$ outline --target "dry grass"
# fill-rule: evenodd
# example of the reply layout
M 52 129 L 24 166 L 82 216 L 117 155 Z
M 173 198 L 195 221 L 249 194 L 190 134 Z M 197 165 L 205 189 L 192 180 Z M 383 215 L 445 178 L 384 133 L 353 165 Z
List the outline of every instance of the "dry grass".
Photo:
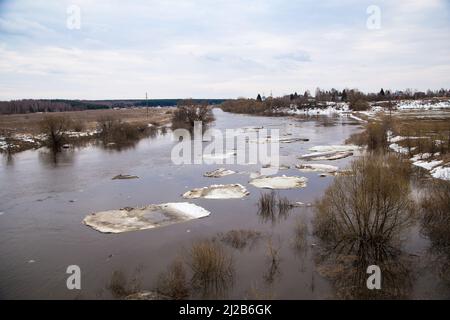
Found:
M 201 289 L 205 292 L 209 292 L 229 285 L 233 278 L 234 271 L 232 258 L 221 245 L 209 240 L 194 243 L 189 251 L 188 264 L 192 272 L 192 282 L 193 286 Z
M 145 124 L 156 122 L 161 125 L 169 123 L 173 112 L 173 108 L 148 108 L 148 112 L 144 107 L 139 109 L 102 110 L 93 110 L 51 113 L 53 115 L 57 115 L 68 118 L 77 124 L 76 127 L 83 127 L 83 130 L 94 130 L 97 126 L 97 120 L 102 117 L 115 117 L 124 122 L 130 123 Z M 39 123 L 50 113 L 33 113 L 29 114 L 0 115 L 0 128 L 6 130 L 13 131 L 17 133 L 36 134 L 40 133 L 40 128 Z M 76 132 L 78 129 L 74 128 Z
M 308 229 L 307 223 L 305 221 L 304 217 L 301 216 L 296 218 L 294 226 L 294 246 L 296 250 L 300 252 L 304 252 L 307 247 L 307 243 Z
M 275 222 L 282 218 L 286 218 L 289 212 L 293 207 L 293 206 L 290 202 L 287 197 L 282 197 L 274 191 L 269 192 L 271 193 L 262 193 L 258 201 L 258 215 L 265 221 L 269 221 Z
M 107 289 L 110 291 L 114 298 L 121 299 L 126 297 L 134 293 L 139 292 L 141 288 L 139 276 L 141 271 L 138 267 L 134 272 L 134 273 L 129 280 L 126 275 L 123 271 L 114 271 L 111 276 Z
M 160 275 L 158 281 L 157 288 L 157 292 L 162 295 L 169 297 L 172 299 L 179 300 L 186 299 L 189 295 L 190 291 L 188 283 L 185 269 L 183 263 L 180 259 L 176 259 L 168 268 L 168 270 Z
M 421 205 L 423 213 L 423 227 L 434 244 L 450 247 L 450 181 L 433 180 L 428 188 L 425 197 L 421 200 Z
M 278 240 L 278 244 L 276 245 L 274 244 L 272 237 L 268 239 L 266 247 L 266 258 L 268 262 L 268 268 L 266 272 L 263 277 L 267 283 L 273 283 L 273 280 L 274 282 L 276 276 L 279 275 L 280 271 L 280 257 L 281 243 L 279 239 Z

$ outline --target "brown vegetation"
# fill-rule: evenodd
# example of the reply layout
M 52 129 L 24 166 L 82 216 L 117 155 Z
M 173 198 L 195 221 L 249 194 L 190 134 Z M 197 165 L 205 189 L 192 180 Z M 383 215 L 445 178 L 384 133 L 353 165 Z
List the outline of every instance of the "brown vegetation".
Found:
M 175 129 L 180 128 L 184 128 L 189 130 L 194 128 L 195 122 L 202 122 L 203 126 L 215 120 L 211 109 L 206 103 L 199 103 L 193 100 L 183 100 L 178 103 L 178 106 L 172 116 L 172 128 Z
M 189 251 L 188 264 L 192 272 L 192 278 L 191 282 L 194 288 L 201 291 L 202 295 L 207 296 L 213 293 L 219 293 L 225 290 L 229 286 L 233 279 L 234 272 L 233 265 L 233 258 L 225 250 L 221 245 L 209 240 L 194 243 Z
M 187 279 L 186 272 L 184 268 L 183 262 L 179 259 L 177 259 L 169 266 L 167 271 L 163 273 L 159 276 L 157 287 L 157 292 L 162 295 L 169 297 L 176 300 L 186 299 L 189 295 L 190 291 Z

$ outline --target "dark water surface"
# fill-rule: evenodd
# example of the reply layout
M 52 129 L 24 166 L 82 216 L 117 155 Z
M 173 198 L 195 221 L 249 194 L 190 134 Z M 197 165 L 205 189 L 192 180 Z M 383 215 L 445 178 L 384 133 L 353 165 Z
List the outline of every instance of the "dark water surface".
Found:
M 171 149 L 175 143 L 169 133 L 155 138 L 143 139 L 133 148 L 120 151 L 108 150 L 94 146 L 65 151 L 55 158 L 43 150 L 27 151 L 16 155 L 11 159 L 1 159 L 0 172 L 0 299 L 99 299 L 110 298 L 111 294 L 106 288 L 113 272 L 119 270 L 130 276 L 138 269 L 141 289 L 154 290 L 158 276 L 178 256 L 184 256 L 193 242 L 210 238 L 234 229 L 247 229 L 260 231 L 266 236 L 249 248 L 239 250 L 227 247 L 233 256 L 235 272 L 234 281 L 221 293 L 220 298 L 245 299 L 253 288 L 276 299 L 313 299 L 334 298 L 336 289 L 318 273 L 315 258 L 318 245 L 309 225 L 308 243 L 305 250 L 297 250 L 294 244 L 294 221 L 302 215 L 309 224 L 314 216 L 313 208 L 296 208 L 278 219 L 263 219 L 258 213 L 257 203 L 261 193 L 268 192 L 249 185 L 249 173 L 259 170 L 257 166 L 225 165 L 242 173 L 217 179 L 203 177 L 203 173 L 221 167 L 216 165 L 173 165 L 170 158 Z M 236 200 L 195 200 L 191 201 L 212 212 L 209 217 L 157 229 L 119 234 L 102 234 L 82 224 L 82 220 L 86 215 L 97 211 L 168 202 L 184 202 L 180 195 L 191 188 L 207 186 L 216 183 L 241 183 L 250 192 L 250 196 Z M 343 144 L 348 137 L 362 128 L 350 118 L 305 119 L 271 118 L 229 114 L 215 109 L 216 121 L 214 127 L 221 130 L 251 126 L 280 129 L 282 134 L 291 133 L 311 140 L 289 144 L 280 144 L 281 164 L 293 165 L 300 162 L 296 157 L 309 152 L 308 148 L 317 145 Z M 448 290 L 440 284 L 438 272 L 418 258 L 410 298 L 448 297 Z M 293 168 L 278 173 L 309 177 L 308 187 L 301 189 L 279 191 L 280 195 L 288 197 L 291 201 L 312 202 L 320 197 L 333 178 L 320 178 L 317 173 L 302 173 Z M 410 232 L 404 250 L 418 257 L 426 256 L 428 244 L 416 228 Z M 66 268 L 70 265 L 79 265 L 82 273 L 82 291 L 71 291 L 66 288 Z M 276 272 L 271 272 L 266 255 L 267 237 L 280 249 L 280 265 Z M 120 173 L 136 175 L 141 179 L 114 181 L 110 179 Z M 319 162 L 345 167 L 352 158 L 337 161 Z

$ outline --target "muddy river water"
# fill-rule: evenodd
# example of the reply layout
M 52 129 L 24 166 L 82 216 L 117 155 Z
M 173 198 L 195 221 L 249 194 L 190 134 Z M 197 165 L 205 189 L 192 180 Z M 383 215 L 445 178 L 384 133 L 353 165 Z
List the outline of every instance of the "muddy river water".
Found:
M 226 248 L 233 257 L 235 277 L 216 297 L 238 299 L 249 297 L 249 292 L 255 289 L 277 299 L 333 299 L 337 288 L 319 272 L 316 256 L 321 246 L 312 234 L 311 221 L 315 214 L 312 207 L 296 207 L 283 216 L 268 219 L 258 214 L 258 200 L 261 194 L 271 191 L 259 189 L 249 184 L 249 174 L 260 169 L 255 165 L 225 165 L 239 174 L 218 178 L 203 177 L 204 173 L 221 167 L 216 165 L 174 165 L 170 157 L 175 142 L 169 132 L 139 141 L 135 147 L 119 151 L 93 146 L 65 150 L 55 158 L 44 150 L 31 150 L 0 160 L 0 299 L 111 299 L 111 293 L 107 288 L 112 272 L 120 271 L 129 276 L 138 273 L 140 287 L 144 290 L 153 290 L 159 275 L 177 256 L 183 256 L 195 241 L 214 238 L 217 234 L 240 229 L 256 230 L 271 238 L 280 251 L 280 262 L 276 271 L 270 270 L 266 254 L 267 241 L 263 238 L 243 249 Z M 294 202 L 312 203 L 321 196 L 334 177 L 319 177 L 318 172 L 301 172 L 293 167 L 301 154 L 309 153 L 308 148 L 319 145 L 341 145 L 353 133 L 362 129 L 354 119 L 341 116 L 333 117 L 301 119 L 278 117 L 261 117 L 230 114 L 215 109 L 216 120 L 212 127 L 221 130 L 254 126 L 280 129 L 282 134 L 290 134 L 310 140 L 280 144 L 281 164 L 291 165 L 291 169 L 280 171 L 279 174 L 307 177 L 309 181 L 306 189 L 280 190 L 279 194 Z M 170 202 L 185 202 L 180 195 L 193 188 L 208 186 L 217 183 L 241 183 L 251 194 L 243 199 L 214 200 L 202 199 L 188 200 L 212 212 L 208 217 L 156 229 L 116 234 L 102 234 L 82 224 L 83 218 L 92 212 Z M 430 266 L 428 242 L 420 233 L 417 227 L 413 227 L 404 242 L 403 249 L 411 257 L 412 273 L 408 298 L 449 298 L 449 290 L 440 282 L 439 271 Z M 299 251 L 294 244 L 294 221 L 301 215 L 308 224 L 307 247 Z M 66 286 L 68 265 L 78 265 L 81 270 L 81 290 L 68 290 Z M 344 168 L 351 158 L 319 162 Z M 140 179 L 112 180 L 118 174 L 136 175 Z

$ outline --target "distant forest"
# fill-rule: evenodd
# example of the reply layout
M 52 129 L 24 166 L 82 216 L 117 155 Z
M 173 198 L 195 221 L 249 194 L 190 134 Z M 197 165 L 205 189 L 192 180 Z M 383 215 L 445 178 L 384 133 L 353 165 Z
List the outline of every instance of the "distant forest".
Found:
M 18 114 L 25 113 L 48 112 L 54 112 L 77 111 L 101 109 L 123 108 L 140 107 L 155 107 L 159 106 L 163 107 L 172 106 L 176 106 L 181 99 L 160 99 L 138 100 L 75 100 L 53 99 L 41 99 L 37 100 L 31 99 L 25 99 L 21 100 L 0 101 L 0 114 Z M 224 99 L 196 99 L 195 101 L 199 103 L 220 104 L 224 102 Z

